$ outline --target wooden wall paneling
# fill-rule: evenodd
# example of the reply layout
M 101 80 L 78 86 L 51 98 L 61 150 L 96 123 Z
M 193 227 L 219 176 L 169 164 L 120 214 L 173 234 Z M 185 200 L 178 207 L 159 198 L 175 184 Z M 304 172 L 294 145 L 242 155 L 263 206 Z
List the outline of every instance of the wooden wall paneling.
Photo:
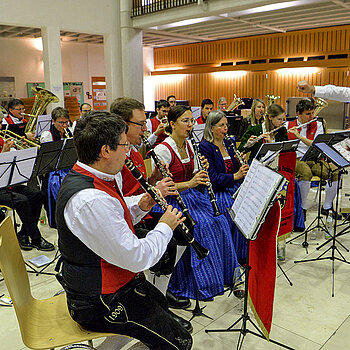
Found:
M 181 45 L 173 47 L 158 48 L 154 50 L 154 56 L 155 68 L 165 67 L 163 66 L 193 65 L 207 63 L 216 63 L 234 57 L 238 60 L 260 58 L 269 58 L 279 54 L 283 57 L 293 57 L 307 55 L 324 55 L 343 52 L 349 50 L 350 40 L 349 41 L 350 25 L 333 27 L 322 28 L 284 33 L 271 34 L 251 37 L 237 38 L 211 42 Z

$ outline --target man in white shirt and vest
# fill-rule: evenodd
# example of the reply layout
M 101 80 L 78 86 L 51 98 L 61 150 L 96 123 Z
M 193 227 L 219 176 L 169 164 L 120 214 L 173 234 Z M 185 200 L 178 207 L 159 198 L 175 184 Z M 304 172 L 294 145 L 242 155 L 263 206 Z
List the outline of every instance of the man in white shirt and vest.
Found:
M 63 260 L 62 271 L 63 285 L 67 295 L 68 308 L 73 319 L 83 327 L 93 331 L 122 334 L 138 339 L 150 349 L 191 349 L 192 339 L 188 332 L 168 314 L 166 298 L 153 285 L 146 281 L 143 272 L 158 261 L 164 252 L 175 228 L 183 221 L 182 214 L 170 206 L 157 225 L 145 238 L 139 240 L 134 233 L 134 226 L 155 204 L 149 195 L 145 194 L 125 200 L 115 180 L 115 176 L 123 168 L 126 156 L 130 146 L 126 135 L 128 127 L 120 117 L 111 113 L 94 111 L 78 121 L 74 133 L 74 141 L 78 156 L 78 161 L 62 183 L 57 201 L 56 219 L 59 237 L 59 245 Z
M 321 173 L 321 164 L 310 161 L 305 162 L 301 160 L 309 147 L 317 136 L 317 135 L 325 133 L 323 122 L 319 121 L 314 121 L 305 126 L 299 127 L 299 125 L 306 123 L 315 118 L 314 113 L 315 106 L 312 99 L 305 98 L 305 99 L 300 100 L 296 106 L 297 119 L 291 122 L 287 122 L 286 126 L 289 131 L 288 135 L 289 139 L 299 139 L 300 141 L 297 150 L 297 156 L 295 172 L 299 185 L 301 193 L 302 207 L 304 215 L 304 219 L 306 219 L 307 199 L 310 189 L 312 175 L 318 176 L 324 180 L 328 180 L 328 169 L 334 170 L 333 166 L 323 161 L 322 174 Z M 325 202 L 322 207 L 321 213 L 326 216 L 332 207 L 333 201 L 336 195 L 338 173 L 336 172 L 332 174 L 331 181 L 327 181 Z M 334 210 L 332 215 L 335 215 Z

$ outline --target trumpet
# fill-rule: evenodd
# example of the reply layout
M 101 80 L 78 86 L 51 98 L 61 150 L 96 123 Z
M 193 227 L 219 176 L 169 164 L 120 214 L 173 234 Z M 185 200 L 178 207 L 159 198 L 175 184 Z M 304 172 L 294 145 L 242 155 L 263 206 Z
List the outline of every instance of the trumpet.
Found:
M 32 147 L 38 147 L 40 150 L 40 145 L 24 137 L 22 137 L 10 130 L 0 130 L 0 137 L 2 137 L 5 141 L 9 139 L 13 140 L 14 142 L 15 148 L 18 150 L 26 149 Z

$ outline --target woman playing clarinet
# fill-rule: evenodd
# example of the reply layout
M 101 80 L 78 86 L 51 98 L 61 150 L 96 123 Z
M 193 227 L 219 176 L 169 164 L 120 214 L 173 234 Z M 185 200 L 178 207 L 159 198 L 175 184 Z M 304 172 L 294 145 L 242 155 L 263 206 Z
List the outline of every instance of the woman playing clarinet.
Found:
M 240 151 L 251 152 L 249 159 L 253 159 L 256 155 L 261 146 L 265 142 L 269 143 L 274 142 L 288 141 L 287 129 L 281 126 L 283 125 L 285 118 L 285 111 L 279 104 L 273 104 L 268 107 L 267 111 L 267 115 L 263 123 L 254 126 L 250 126 L 247 130 L 242 137 L 241 142 L 239 149 Z M 259 138 L 259 141 L 255 142 L 251 147 L 248 147 L 250 143 L 253 143 L 255 138 Z M 276 132 L 272 132 L 273 130 L 279 128 Z
M 196 299 L 197 293 L 200 300 L 211 298 L 224 291 L 224 284 L 232 285 L 239 276 L 239 269 L 229 224 L 224 215 L 214 216 L 214 211 L 205 186 L 209 180 L 207 172 L 199 169 L 197 160 L 192 145 L 187 139 L 193 127 L 194 121 L 191 110 L 187 107 L 179 105 L 172 108 L 167 116 L 169 124 L 166 129 L 170 136 L 154 149 L 159 158 L 169 165 L 169 169 L 172 175 L 178 191 L 190 212 L 196 222 L 194 229 L 194 238 L 209 250 L 209 256 L 199 261 L 192 249 L 187 249 L 184 253 L 176 266 L 169 283 L 169 289 L 176 295 Z M 166 196 L 167 203 L 179 207 L 173 196 Z M 203 193 L 197 188 L 204 186 Z M 202 158 L 203 164 L 208 164 Z
M 227 137 L 228 125 L 226 115 L 220 111 L 213 111 L 208 115 L 204 132 L 204 138 L 199 147 L 201 153 L 209 162 L 208 174 L 216 195 L 217 202 L 220 210 L 226 217 L 231 226 L 235 248 L 238 260 L 244 260 L 246 255 L 246 240 L 238 231 L 226 209 L 232 207 L 233 201 L 232 196 L 235 192 L 249 169 L 249 167 L 244 158 L 238 153 L 238 160 L 234 140 Z

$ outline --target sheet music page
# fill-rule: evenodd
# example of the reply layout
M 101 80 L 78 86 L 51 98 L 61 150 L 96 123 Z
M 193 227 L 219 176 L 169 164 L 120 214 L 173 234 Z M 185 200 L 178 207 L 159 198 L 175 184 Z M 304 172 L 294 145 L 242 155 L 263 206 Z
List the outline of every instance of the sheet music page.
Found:
M 35 135 L 36 138 L 41 136 L 41 135 L 44 131 L 48 131 L 50 130 L 51 122 L 51 115 L 39 115 L 38 118 Z
M 346 160 L 350 162 L 350 138 L 347 138 L 342 141 L 335 144 L 333 146 Z
M 232 209 L 235 215 L 235 222 L 241 231 L 247 238 L 251 238 L 254 233 L 255 228 L 259 223 L 261 216 L 264 212 L 266 207 L 270 202 L 279 185 L 283 178 L 283 176 L 264 166 L 258 161 L 254 159 L 243 183 L 239 193 L 232 207 Z
M 32 147 L 27 149 L 17 151 L 0 153 L 0 188 L 8 187 L 8 182 L 10 177 L 11 163 L 16 156 L 16 165 L 13 174 L 11 185 L 23 183 L 28 181 L 31 176 L 36 158 L 38 147 Z

